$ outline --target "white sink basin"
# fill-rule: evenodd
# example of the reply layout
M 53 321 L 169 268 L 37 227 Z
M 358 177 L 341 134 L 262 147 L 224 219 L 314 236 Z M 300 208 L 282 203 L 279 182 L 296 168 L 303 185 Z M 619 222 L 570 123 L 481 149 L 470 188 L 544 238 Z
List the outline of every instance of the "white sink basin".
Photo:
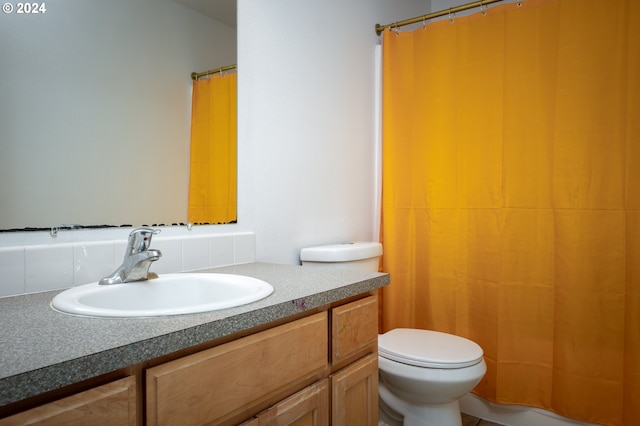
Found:
M 174 315 L 205 312 L 244 305 L 267 297 L 274 291 L 270 284 L 255 278 L 237 275 L 213 273 L 185 273 L 183 274 L 164 274 L 156 278 L 145 281 L 108 285 L 100 285 L 96 282 L 70 288 L 55 296 L 51 303 L 52 308 L 63 313 L 86 316 L 109 317 L 144 317 Z

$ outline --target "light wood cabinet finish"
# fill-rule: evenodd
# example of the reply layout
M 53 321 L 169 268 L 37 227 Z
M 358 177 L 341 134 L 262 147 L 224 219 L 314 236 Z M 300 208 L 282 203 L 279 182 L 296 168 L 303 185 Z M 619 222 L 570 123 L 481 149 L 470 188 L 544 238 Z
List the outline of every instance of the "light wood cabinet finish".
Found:
M 328 367 L 328 320 L 326 311 L 261 332 L 151 368 L 147 372 L 147 425 L 165 425 L 236 424 L 250 417 L 256 412 L 267 407 L 326 374 Z
M 61 399 L 0 420 L 0 425 L 4 426 L 23 425 L 39 425 L 43 426 L 76 425 L 91 426 L 95 425 L 124 426 L 135 426 L 137 421 L 136 410 L 136 383 L 134 375 Z
M 259 422 L 259 426 L 325 426 L 329 424 L 329 380 L 326 379 L 306 388 L 290 397 L 261 414 L 258 418 Z
M 148 368 L 141 364 L 132 367 L 133 375 L 42 405 L 0 420 L 0 426 L 17 425 L 106 425 L 110 426 L 161 425 L 194 425 L 293 426 L 377 426 L 378 417 L 377 324 L 377 295 L 365 297 L 303 318 Z
M 377 354 L 371 354 L 339 371 L 331 377 L 332 383 L 332 425 L 337 426 L 378 426 L 378 365 Z
M 332 363 L 334 370 L 356 360 L 369 353 L 377 353 L 378 319 L 377 296 L 371 296 L 366 298 L 337 307 L 331 310 L 332 322 Z

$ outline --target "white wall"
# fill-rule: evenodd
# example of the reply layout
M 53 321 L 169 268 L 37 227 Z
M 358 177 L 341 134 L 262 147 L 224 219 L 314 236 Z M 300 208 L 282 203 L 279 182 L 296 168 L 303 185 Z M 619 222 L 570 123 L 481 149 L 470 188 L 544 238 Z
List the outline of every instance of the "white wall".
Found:
M 191 92 L 191 72 L 236 63 L 236 30 L 170 0 L 61 0 L 46 3 L 47 12 L 36 15 L 0 12 L 0 229 L 51 226 L 63 224 L 102 225 L 186 222 L 188 189 Z
M 422 0 L 323 0 L 309 1 L 287 0 L 238 0 L 238 128 L 239 222 L 256 232 L 256 259 L 263 261 L 298 264 L 300 248 L 311 245 L 353 240 L 369 240 L 373 238 L 375 106 L 374 101 L 374 52 L 378 39 L 374 30 L 375 23 L 385 24 L 428 12 L 429 2 Z
M 453 7 L 459 6 L 471 2 L 464 0 L 431 0 L 432 6 L 432 12 L 443 10 Z

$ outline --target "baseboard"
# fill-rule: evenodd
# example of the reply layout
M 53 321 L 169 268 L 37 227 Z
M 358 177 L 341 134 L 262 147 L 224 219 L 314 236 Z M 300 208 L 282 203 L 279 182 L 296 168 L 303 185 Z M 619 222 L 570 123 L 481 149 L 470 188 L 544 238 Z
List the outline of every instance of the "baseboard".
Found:
M 460 408 L 461 412 L 486 420 L 508 426 L 598 426 L 591 423 L 586 423 L 570 419 L 542 409 L 524 406 L 516 405 L 497 404 L 486 400 L 474 394 L 469 394 L 460 399 Z

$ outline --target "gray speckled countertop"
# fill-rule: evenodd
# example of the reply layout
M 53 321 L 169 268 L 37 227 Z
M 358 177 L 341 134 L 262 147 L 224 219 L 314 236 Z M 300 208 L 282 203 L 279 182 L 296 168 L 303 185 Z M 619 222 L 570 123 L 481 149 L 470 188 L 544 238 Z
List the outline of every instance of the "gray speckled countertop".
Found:
M 253 263 L 212 269 L 207 272 L 231 273 L 259 278 L 274 286 L 274 293 L 263 300 L 239 307 L 205 313 L 154 318 L 91 318 L 71 316 L 54 311 L 48 304 L 58 291 L 48 292 L 0 299 L 0 406 L 136 364 L 309 310 L 382 287 L 389 283 L 389 274 L 260 263 Z

